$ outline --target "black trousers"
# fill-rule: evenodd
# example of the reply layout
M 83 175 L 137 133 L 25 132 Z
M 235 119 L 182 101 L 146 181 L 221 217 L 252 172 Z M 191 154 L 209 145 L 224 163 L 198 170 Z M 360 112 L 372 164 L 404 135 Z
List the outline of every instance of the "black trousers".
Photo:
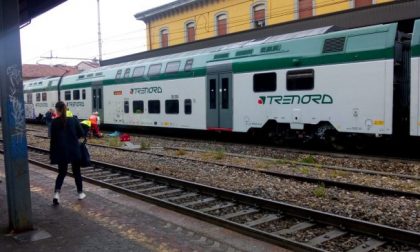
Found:
M 55 188 L 55 192 L 60 192 L 62 186 L 65 178 L 67 174 L 68 164 L 66 163 L 64 164 L 60 164 L 58 165 L 59 173 L 56 179 Z M 77 192 L 79 193 L 83 192 L 82 178 L 80 168 L 80 163 L 72 163 L 72 170 L 75 181 L 75 182 L 77 188 Z

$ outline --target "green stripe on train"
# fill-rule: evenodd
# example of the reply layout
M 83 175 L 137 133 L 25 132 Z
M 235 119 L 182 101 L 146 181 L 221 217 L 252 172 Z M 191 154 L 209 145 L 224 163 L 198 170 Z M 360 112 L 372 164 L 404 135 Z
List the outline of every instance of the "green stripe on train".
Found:
M 415 57 L 419 57 L 420 55 L 420 45 L 417 45 L 413 47 L 412 50 L 412 56 Z
M 242 73 L 258 71 L 280 70 L 282 69 L 304 67 L 314 67 L 322 65 L 327 65 L 351 63 L 382 60 L 393 59 L 394 52 L 394 48 L 388 48 L 386 49 L 349 53 L 327 54 L 319 56 L 309 57 L 295 57 L 279 58 L 255 57 L 260 59 L 249 61 L 243 61 L 233 62 L 233 73 Z M 163 74 L 151 77 L 119 79 L 104 80 L 102 84 L 104 86 L 129 84 L 143 82 L 150 82 L 164 80 L 172 80 L 190 78 L 202 77 L 206 75 L 206 68 L 198 68 L 191 71 L 168 74 Z M 61 90 L 89 88 L 93 82 L 84 82 L 82 83 L 68 84 L 61 86 Z M 25 91 L 25 93 L 32 92 L 42 92 L 56 90 L 52 88 L 45 88 L 43 89 L 34 89 L 30 91 Z

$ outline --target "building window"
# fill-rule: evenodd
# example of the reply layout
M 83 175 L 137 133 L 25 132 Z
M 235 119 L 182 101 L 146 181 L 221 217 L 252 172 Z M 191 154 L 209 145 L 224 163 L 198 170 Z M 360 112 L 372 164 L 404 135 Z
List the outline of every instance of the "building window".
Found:
M 276 73 L 272 72 L 273 73 L 269 73 L 255 74 L 253 77 L 253 88 L 254 92 L 271 92 L 276 91 L 277 78 Z
M 373 4 L 373 1 L 371 0 L 353 0 L 354 2 L 354 8 L 365 7 L 365 6 L 369 6 Z
M 66 97 L 64 97 L 66 101 L 71 100 L 71 91 L 65 91 L 65 92 L 64 96 Z
M 36 93 L 36 102 L 40 102 L 41 100 L 41 93 Z
M 185 99 L 184 102 L 184 113 L 190 115 L 188 114 L 192 114 L 192 100 L 190 99 Z
M 265 5 L 263 4 L 259 4 L 254 6 L 252 11 L 253 15 L 253 24 L 254 28 L 258 28 L 266 26 L 265 25 Z
M 140 100 L 136 101 L 133 101 L 133 113 L 138 114 L 143 114 L 144 112 L 144 102 Z
M 73 100 L 80 100 L 80 90 L 73 90 Z
M 313 15 L 313 0 L 298 0 L 298 18 L 301 19 L 302 19 L 314 16 Z
M 178 114 L 179 112 L 179 101 L 177 100 L 166 100 L 165 103 L 165 113 L 168 114 Z
M 42 94 L 42 101 L 47 101 L 47 94 L 48 93 L 44 92 Z
M 82 91 L 82 99 L 85 100 L 86 100 L 86 91 L 84 88 Z
M 148 110 L 150 114 L 159 114 L 160 112 L 160 101 L 158 100 L 152 100 L 148 101 Z
M 287 72 L 287 90 L 289 91 L 310 90 L 314 89 L 314 70 L 312 69 L 306 69 L 302 70 L 298 70 L 292 71 Z
M 195 37 L 196 33 L 195 23 L 193 22 L 188 22 L 186 25 L 186 40 L 187 42 L 191 42 L 195 41 Z
M 216 23 L 217 35 L 219 36 L 226 35 L 227 33 L 227 15 L 225 14 L 220 14 L 216 16 Z
M 163 48 L 164 47 L 168 47 L 169 45 L 169 34 L 168 29 L 162 29 L 160 32 L 161 47 Z

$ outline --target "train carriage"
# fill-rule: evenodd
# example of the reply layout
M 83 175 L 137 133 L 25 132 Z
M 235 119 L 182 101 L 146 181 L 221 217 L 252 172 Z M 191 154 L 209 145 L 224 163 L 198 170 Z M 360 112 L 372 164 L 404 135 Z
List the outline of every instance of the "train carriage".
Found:
M 25 92 L 37 95 L 43 92 L 55 92 L 56 96 L 48 94 L 48 102 L 51 96 L 51 108 L 59 96 L 79 119 L 85 119 L 94 111 L 98 111 L 103 123 L 116 126 L 131 126 L 239 132 L 263 132 L 278 138 L 296 136 L 307 138 L 334 139 L 338 135 L 347 137 L 364 136 L 420 136 L 420 119 L 419 102 L 420 92 L 419 69 L 420 21 L 416 20 L 413 35 L 402 33 L 396 23 L 337 31 L 333 26 L 271 37 L 261 40 L 253 40 L 141 60 L 89 70 L 77 75 L 65 77 L 46 86 L 43 79 L 40 87 L 25 85 Z M 38 113 L 37 102 L 33 102 Z
M 26 119 L 31 120 L 42 120 L 45 114 L 49 109 L 54 107 L 55 103 L 58 99 L 57 88 L 60 78 L 54 77 L 52 78 L 46 78 L 36 79 L 24 82 L 24 93 L 25 111 L 25 115 Z

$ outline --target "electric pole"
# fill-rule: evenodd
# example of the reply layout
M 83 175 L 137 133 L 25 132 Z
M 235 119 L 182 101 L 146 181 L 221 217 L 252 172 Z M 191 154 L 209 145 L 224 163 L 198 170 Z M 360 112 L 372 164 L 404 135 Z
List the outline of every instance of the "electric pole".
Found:
M 97 5 L 98 21 L 98 40 L 99 56 L 99 61 L 102 61 L 102 44 L 101 33 L 101 29 L 100 12 L 100 0 L 97 0 Z

